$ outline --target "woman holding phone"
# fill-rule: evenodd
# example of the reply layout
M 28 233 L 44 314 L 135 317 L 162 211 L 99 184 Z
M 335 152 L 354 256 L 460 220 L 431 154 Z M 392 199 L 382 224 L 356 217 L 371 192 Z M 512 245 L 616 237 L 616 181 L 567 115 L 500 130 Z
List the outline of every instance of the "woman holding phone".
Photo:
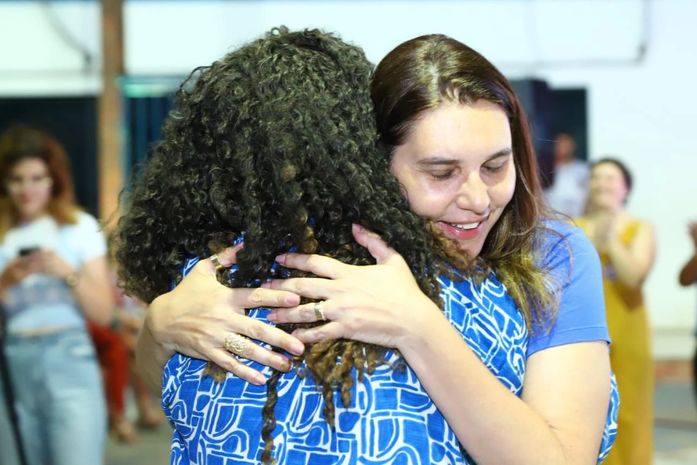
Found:
M 106 417 L 100 371 L 91 340 L 85 325 L 87 319 L 101 325 L 109 322 L 113 306 L 106 262 L 106 243 L 95 218 L 80 210 L 75 203 L 66 154 L 58 142 L 43 131 L 18 125 L 0 135 L 0 286 L 0 294 L 7 323 L 6 351 L 11 378 L 16 397 L 15 404 L 23 443 L 29 465 L 92 465 L 102 463 L 106 428 Z

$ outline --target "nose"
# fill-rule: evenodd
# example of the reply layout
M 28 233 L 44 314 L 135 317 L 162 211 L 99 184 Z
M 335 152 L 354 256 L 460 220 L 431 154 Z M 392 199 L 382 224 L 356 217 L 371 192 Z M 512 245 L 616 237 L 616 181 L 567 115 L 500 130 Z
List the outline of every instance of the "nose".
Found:
M 461 185 L 456 198 L 456 205 L 459 209 L 470 211 L 483 216 L 489 213 L 490 201 L 487 183 L 482 180 L 478 173 L 474 172 L 468 175 L 466 180 Z

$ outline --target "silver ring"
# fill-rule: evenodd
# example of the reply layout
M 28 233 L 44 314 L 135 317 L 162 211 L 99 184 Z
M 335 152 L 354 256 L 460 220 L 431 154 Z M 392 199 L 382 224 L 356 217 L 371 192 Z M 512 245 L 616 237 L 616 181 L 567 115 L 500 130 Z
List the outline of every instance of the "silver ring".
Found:
M 220 271 L 220 270 L 225 268 L 225 266 L 221 264 L 219 257 L 216 255 L 218 254 L 214 254 L 209 257 L 209 258 L 216 270 L 216 271 Z
M 223 346 L 226 350 L 235 355 L 246 358 L 251 348 L 249 339 L 246 337 L 236 333 L 230 333 L 225 337 Z
M 314 313 L 317 321 L 325 321 L 326 319 L 322 309 L 322 301 L 318 301 L 314 303 Z

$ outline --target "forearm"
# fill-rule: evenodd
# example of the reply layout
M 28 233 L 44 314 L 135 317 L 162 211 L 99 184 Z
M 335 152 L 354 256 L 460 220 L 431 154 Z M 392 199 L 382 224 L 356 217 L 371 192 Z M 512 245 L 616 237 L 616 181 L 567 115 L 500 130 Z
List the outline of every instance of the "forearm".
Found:
M 159 396 L 161 392 L 161 383 L 163 368 L 168 359 L 174 354 L 173 350 L 167 348 L 156 340 L 151 330 L 147 316 L 146 321 L 142 326 L 138 336 L 135 353 L 136 355 L 136 366 L 143 380 L 150 390 Z
M 85 317 L 96 324 L 105 326 L 111 322 L 114 310 L 114 302 L 111 289 L 106 281 L 87 275 L 79 278 L 72 289 L 73 293 L 78 301 Z
M 606 249 L 609 259 L 619 281 L 626 286 L 632 288 L 639 288 L 647 276 L 648 272 L 632 255 L 628 247 L 623 244 L 618 240 L 613 240 Z
M 684 265 L 680 272 L 679 279 L 679 283 L 683 286 L 688 286 L 692 284 L 697 283 L 697 250 L 695 252 L 688 262 Z
M 431 324 L 417 343 L 399 349 L 402 354 L 450 425 L 465 449 L 480 465 L 576 464 L 587 463 L 567 456 L 558 436 L 537 412 L 503 386 L 470 349 L 457 331 L 443 317 Z

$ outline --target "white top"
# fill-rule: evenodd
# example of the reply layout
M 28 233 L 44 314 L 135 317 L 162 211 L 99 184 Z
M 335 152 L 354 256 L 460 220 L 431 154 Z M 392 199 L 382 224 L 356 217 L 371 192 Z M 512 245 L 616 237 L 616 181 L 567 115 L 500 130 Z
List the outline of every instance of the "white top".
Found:
M 95 218 L 84 212 L 78 212 L 75 224 L 60 225 L 49 215 L 43 216 L 29 223 L 19 225 L 9 230 L 0 244 L 0 269 L 4 269 L 9 261 L 18 255 L 20 249 L 28 247 L 36 247 L 53 250 L 74 269 L 80 270 L 85 262 L 105 255 L 107 250 L 105 238 Z M 69 287 L 62 279 L 44 274 L 33 274 L 8 290 L 3 302 L 6 311 L 8 333 L 39 329 L 46 327 L 67 327 L 84 326 L 84 317 Z
M 589 168 L 587 164 L 579 160 L 574 160 L 570 162 L 562 165 L 558 165 L 555 169 L 554 183 L 545 192 L 546 199 L 551 207 L 555 210 L 572 218 L 581 216 L 585 207 L 587 192 L 587 188 L 589 173 Z

